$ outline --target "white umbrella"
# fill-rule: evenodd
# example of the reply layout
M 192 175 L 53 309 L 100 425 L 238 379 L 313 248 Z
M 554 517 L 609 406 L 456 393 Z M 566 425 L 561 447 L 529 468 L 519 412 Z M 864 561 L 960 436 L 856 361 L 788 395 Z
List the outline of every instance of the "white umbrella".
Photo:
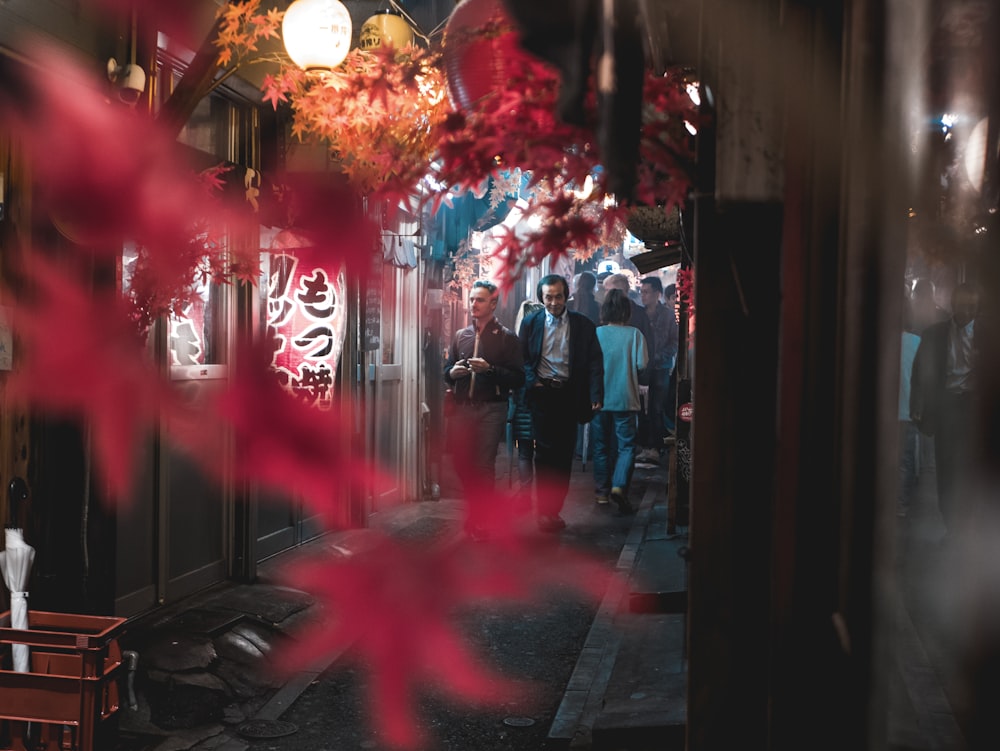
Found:
M 0 553 L 0 573 L 11 595 L 11 628 L 24 630 L 28 628 L 28 592 L 26 591 L 35 554 L 34 548 L 25 543 L 21 529 L 13 528 L 5 528 L 5 551 Z M 12 644 L 13 665 L 15 672 L 29 672 L 29 647 L 23 644 Z

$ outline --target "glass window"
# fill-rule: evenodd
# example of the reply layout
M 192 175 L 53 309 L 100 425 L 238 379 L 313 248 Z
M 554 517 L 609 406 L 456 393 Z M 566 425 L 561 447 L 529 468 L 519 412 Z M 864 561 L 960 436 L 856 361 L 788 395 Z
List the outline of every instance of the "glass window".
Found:
M 975 662 L 985 654 L 993 661 L 997 653 L 996 636 L 980 637 L 996 624 L 980 612 L 982 597 L 995 598 L 995 581 L 983 576 L 974 561 L 976 551 L 996 547 L 995 514 L 983 514 L 983 478 L 974 462 L 985 412 L 976 406 L 982 396 L 976 330 L 978 283 L 983 277 L 983 242 L 992 223 L 986 211 L 996 202 L 984 190 L 983 172 L 997 162 L 986 150 L 987 117 L 995 96 L 983 71 L 996 55 L 987 33 L 995 26 L 996 4 L 919 2 L 891 5 L 887 89 L 896 95 L 894 124 L 906 149 L 908 184 L 905 224 L 905 271 L 900 281 L 899 366 L 898 484 L 893 506 L 895 596 L 889 607 L 887 643 L 891 645 L 893 673 L 889 682 L 889 740 L 892 747 L 908 747 L 914 738 L 950 739 L 947 748 L 964 746 L 960 736 L 986 722 L 998 680 L 994 675 L 984 680 Z M 995 747 L 995 743 L 965 738 L 971 747 Z

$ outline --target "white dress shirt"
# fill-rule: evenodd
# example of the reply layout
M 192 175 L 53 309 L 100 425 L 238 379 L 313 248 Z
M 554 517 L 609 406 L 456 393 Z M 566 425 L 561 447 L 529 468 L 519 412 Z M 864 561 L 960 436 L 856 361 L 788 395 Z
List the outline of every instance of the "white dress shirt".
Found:
M 545 311 L 545 323 L 541 353 L 539 362 L 536 372 L 539 377 L 550 379 L 569 380 L 569 328 L 568 313 L 564 310 L 561 316 L 557 318 Z

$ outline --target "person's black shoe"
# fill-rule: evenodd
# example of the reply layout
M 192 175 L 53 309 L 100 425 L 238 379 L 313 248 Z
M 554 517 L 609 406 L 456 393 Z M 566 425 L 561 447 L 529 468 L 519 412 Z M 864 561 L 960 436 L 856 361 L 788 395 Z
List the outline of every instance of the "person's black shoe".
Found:
M 620 515 L 629 515 L 635 513 L 635 508 L 633 507 L 622 489 L 617 487 L 611 489 L 611 499 L 617 504 Z

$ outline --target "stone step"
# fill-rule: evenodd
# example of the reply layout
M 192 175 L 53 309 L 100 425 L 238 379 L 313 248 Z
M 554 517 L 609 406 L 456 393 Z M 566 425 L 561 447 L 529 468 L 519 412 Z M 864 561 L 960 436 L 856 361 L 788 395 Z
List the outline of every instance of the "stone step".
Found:
M 622 613 L 616 620 L 616 629 L 623 635 L 604 693 L 603 705 L 592 726 L 592 750 L 599 751 L 627 748 L 632 751 L 684 749 L 687 705 L 686 700 L 687 676 L 685 654 L 685 614 L 648 614 Z
M 630 534 L 618 560 L 617 569 L 624 576 L 609 588 L 599 609 L 549 733 L 546 749 L 605 749 L 684 749 L 686 723 L 686 683 L 685 634 L 687 601 L 686 586 L 686 561 L 681 555 L 687 542 L 686 536 L 666 534 L 666 484 L 649 483 Z
M 659 539 L 653 537 L 651 528 L 640 549 L 631 578 L 629 598 L 629 611 L 636 613 L 684 613 L 687 609 L 687 579 L 686 562 L 682 555 L 688 543 L 685 536 L 665 536 Z

